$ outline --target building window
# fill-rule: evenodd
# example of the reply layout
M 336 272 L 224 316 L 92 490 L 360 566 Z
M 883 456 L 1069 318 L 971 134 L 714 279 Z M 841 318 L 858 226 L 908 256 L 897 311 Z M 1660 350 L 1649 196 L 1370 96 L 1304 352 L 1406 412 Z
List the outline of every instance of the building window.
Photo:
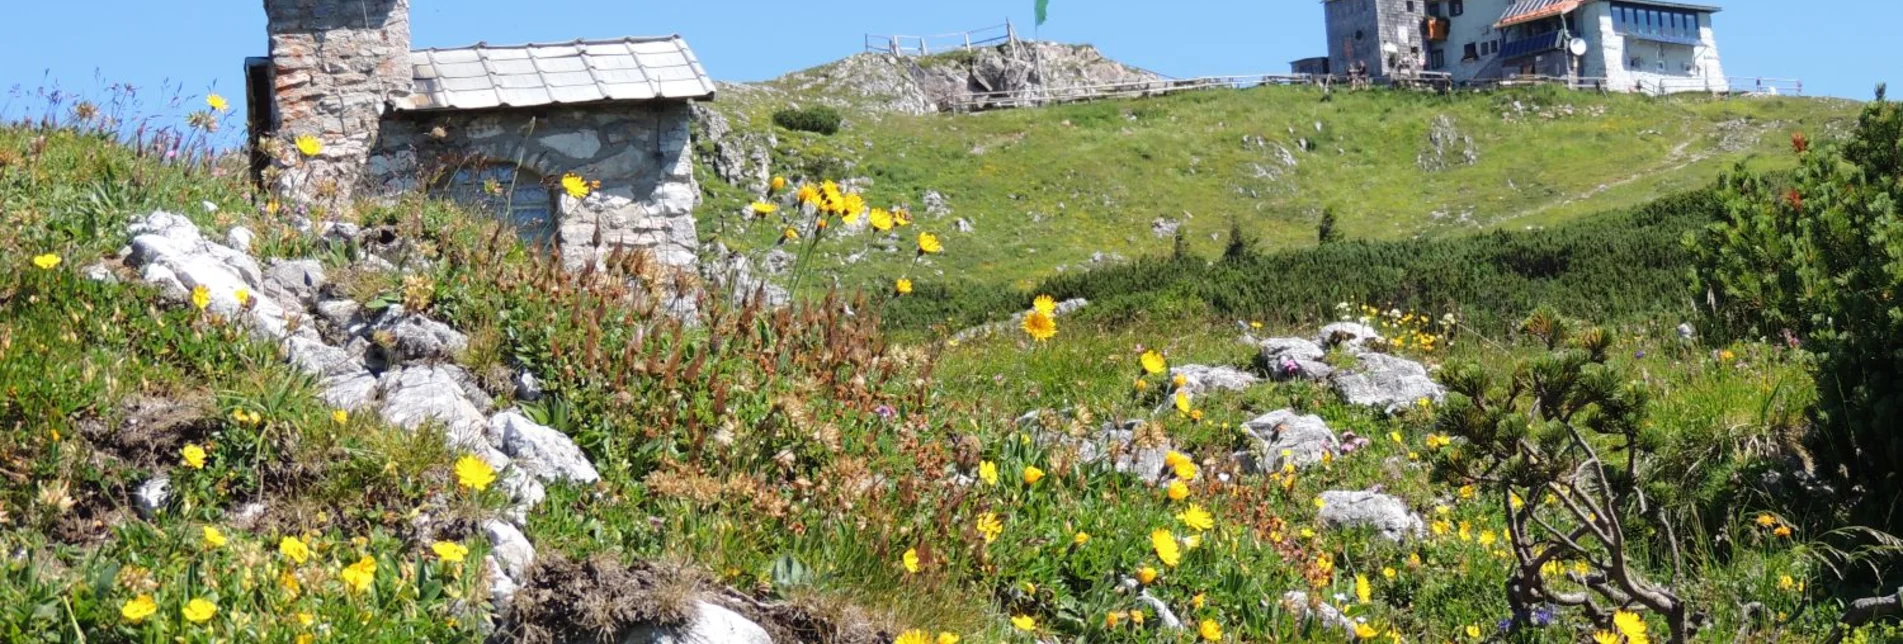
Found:
M 1415 3 L 1411 0 L 1407 1 L 1405 7 L 1407 12 L 1411 13 L 1415 11 Z
M 496 217 L 510 224 L 525 241 L 538 244 L 553 241 L 557 227 L 555 198 L 551 186 L 545 184 L 542 175 L 506 162 L 497 162 L 459 169 L 449 176 L 439 188 L 441 192 L 464 206 Z
M 1354 35 L 1354 39 L 1357 41 L 1360 41 L 1364 39 L 1364 32 L 1361 30 L 1357 30 Z
M 1476 43 L 1467 43 L 1464 47 L 1464 51 L 1462 61 L 1468 61 L 1476 60 L 1479 58 L 1478 47 Z
M 1460 16 L 1464 14 L 1464 0 L 1452 0 L 1450 7 L 1450 14 L 1453 16 Z
M 1434 49 L 1429 51 L 1428 67 L 1433 70 L 1438 70 L 1442 69 L 1446 66 L 1445 51 L 1441 49 Z
M 1616 3 L 1612 5 L 1615 33 L 1622 36 L 1671 43 L 1697 45 L 1701 40 L 1699 12 L 1688 10 L 1652 7 L 1627 3 Z

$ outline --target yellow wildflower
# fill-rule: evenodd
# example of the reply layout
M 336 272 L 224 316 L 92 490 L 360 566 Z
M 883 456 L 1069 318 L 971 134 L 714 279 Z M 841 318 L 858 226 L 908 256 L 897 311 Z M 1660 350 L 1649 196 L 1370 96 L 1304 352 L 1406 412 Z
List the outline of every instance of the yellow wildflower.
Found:
M 1384 567 L 1381 572 L 1384 579 L 1393 580 L 1397 575 L 1396 569 L 1392 567 Z
M 1355 625 L 1354 634 L 1357 639 L 1366 640 L 1376 638 L 1379 634 L 1379 630 L 1374 627 L 1364 623 Z
M 1153 549 L 1160 560 L 1168 567 L 1175 567 L 1181 563 L 1181 551 L 1172 533 L 1166 529 L 1157 529 L 1150 534 Z
M 796 197 L 797 201 L 803 204 L 810 204 L 815 203 L 819 200 L 820 194 L 818 190 L 813 186 L 809 184 L 802 184 L 796 192 Z
M 895 281 L 895 289 L 898 294 L 903 295 L 912 294 L 914 287 L 913 282 L 907 278 L 900 278 Z
M 1789 526 L 1783 525 L 1779 525 L 1773 532 L 1774 536 L 1787 538 L 1792 536 L 1793 531 Z
M 1631 640 L 1637 640 L 1646 637 L 1646 625 L 1642 617 L 1637 614 L 1623 610 L 1617 610 L 1613 618 L 1613 624 L 1620 634 Z
M 292 536 L 285 536 L 280 541 L 279 552 L 290 559 L 295 563 L 302 564 L 308 560 L 310 553 L 309 547 L 296 537 Z
M 228 543 L 228 538 L 216 527 L 207 525 L 202 528 L 202 537 L 203 543 L 212 548 L 222 547 Z
M 315 157 L 323 151 L 323 146 L 321 141 L 313 135 L 305 134 L 295 137 L 294 144 L 297 150 L 306 157 Z
M 295 600 L 301 594 L 301 584 L 296 576 L 288 569 L 281 571 L 277 579 L 278 585 L 282 588 L 289 599 Z
M 1147 350 L 1140 356 L 1140 363 L 1145 372 L 1152 375 L 1162 374 L 1167 367 L 1167 362 L 1164 356 L 1160 353 L 1154 350 Z
M 581 199 L 587 197 L 591 191 L 591 187 L 589 183 L 579 175 L 572 173 L 565 173 L 561 179 L 561 184 L 566 194 L 571 197 L 577 199 Z
M 976 521 L 976 528 L 981 534 L 987 544 L 995 541 L 1002 531 L 1002 523 L 993 512 L 986 512 L 979 515 Z
M 210 303 L 210 296 L 208 288 L 201 284 L 192 289 L 190 297 L 191 302 L 195 308 L 202 311 L 208 307 Z
M 770 179 L 769 187 L 770 191 L 777 192 L 784 189 L 788 183 L 787 179 L 783 176 L 775 176 Z
M 1202 534 L 1192 534 L 1184 537 L 1184 544 L 1185 548 L 1192 551 L 1200 547 L 1202 540 Z
M 206 104 L 213 110 L 219 112 L 226 112 L 229 108 L 229 102 L 223 97 L 216 93 L 211 93 L 206 96 Z
M 1206 597 L 1204 593 L 1198 593 L 1192 597 L 1190 602 L 1193 609 L 1200 610 L 1206 605 Z
M 1034 631 L 1036 628 L 1036 623 L 1034 618 L 1024 615 L 1018 615 L 1011 618 L 1011 623 L 1016 629 L 1024 631 Z
M 1471 484 L 1461 486 L 1458 490 L 1459 496 L 1464 499 L 1473 499 L 1477 494 L 1477 490 L 1475 486 Z
M 943 248 L 942 244 L 936 235 L 928 232 L 924 232 L 919 234 L 917 238 L 917 246 L 919 254 L 937 254 L 942 252 Z
M 1465 627 L 1465 632 L 1468 637 L 1476 639 L 1480 638 L 1482 634 L 1482 629 L 1477 625 L 1469 625 Z
M 1357 574 L 1355 578 L 1355 593 L 1358 603 L 1363 604 L 1369 604 L 1371 601 L 1371 585 L 1365 575 Z
M 915 574 L 919 572 L 920 568 L 920 558 L 915 548 L 909 548 L 903 553 L 901 562 L 904 569 L 909 573 Z
M 1192 503 L 1183 512 L 1176 515 L 1177 519 L 1190 529 L 1197 531 L 1205 531 L 1214 527 L 1214 520 L 1211 514 L 1199 505 Z
M 1181 413 L 1187 414 L 1191 409 L 1191 398 L 1189 393 L 1185 390 L 1178 390 L 1174 396 L 1174 407 Z
M 1108 611 L 1105 617 L 1105 629 L 1116 629 L 1123 618 L 1123 614 L 1118 611 Z
M 1021 324 L 1023 331 L 1035 340 L 1040 342 L 1048 340 L 1058 334 L 1054 319 L 1050 315 L 1035 310 L 1026 314 Z
M 468 548 L 458 543 L 447 541 L 438 541 L 431 544 L 431 549 L 442 561 L 450 563 L 458 563 L 464 561 L 468 553 Z
M 1134 626 L 1141 627 L 1146 619 L 1146 616 L 1144 612 L 1140 610 L 1132 610 L 1129 614 L 1129 619 Z
M 374 582 L 377 564 L 374 559 L 366 555 L 361 558 L 358 562 L 344 568 L 340 573 L 340 577 L 345 583 L 347 588 L 354 592 L 360 593 L 368 591 Z
M 156 602 L 150 594 L 142 594 L 122 604 L 120 613 L 126 621 L 136 624 L 156 613 L 157 609 Z
M 1167 487 L 1167 495 L 1170 500 L 1175 501 L 1180 501 L 1188 497 L 1189 491 L 1187 484 L 1183 481 L 1179 479 L 1170 482 Z
M 750 205 L 750 211 L 755 215 L 762 216 L 774 214 L 778 211 L 778 206 L 772 203 L 760 201 L 756 201 Z
M 181 610 L 183 617 L 193 623 L 205 623 L 214 617 L 218 609 L 214 603 L 204 598 L 193 598 Z
M 924 630 L 913 629 L 902 632 L 893 642 L 893 644 L 931 644 L 931 638 Z
M 892 213 L 893 218 L 896 225 L 902 227 L 909 226 L 912 221 L 911 214 L 907 211 L 903 209 L 895 209 Z
M 787 226 L 782 233 L 782 240 L 785 242 L 793 242 L 799 240 L 799 234 L 796 229 Z
M 948 632 L 940 632 L 935 640 L 935 644 L 958 644 L 961 638 L 956 634 Z
M 979 478 L 988 485 L 997 485 L 998 479 L 997 467 L 995 463 L 990 461 L 982 461 L 979 466 Z
M 1219 624 L 1215 621 L 1211 619 L 1204 619 L 1200 624 L 1198 630 L 1199 634 L 1204 641 L 1215 642 L 1222 640 L 1222 632 Z
M 334 423 L 341 425 L 348 423 L 349 415 L 347 411 L 342 409 L 336 409 L 331 412 L 331 418 Z
M 180 451 L 183 464 L 194 469 L 202 469 L 206 463 L 207 454 L 203 448 L 195 444 L 187 443 Z
M 1088 543 L 1091 537 L 1087 532 L 1079 531 L 1073 536 L 1073 546 L 1082 546 Z
M 1056 315 L 1056 304 L 1053 298 L 1048 295 L 1038 295 L 1033 302 L 1033 309 L 1046 315 Z
M 62 260 L 58 254 L 48 253 L 32 257 L 32 263 L 37 267 L 43 270 L 51 270 L 59 265 Z
M 869 218 L 869 223 L 874 229 L 882 232 L 890 230 L 894 224 L 893 215 L 889 211 L 879 208 L 875 208 L 870 211 Z
M 1026 485 L 1034 485 L 1045 476 L 1045 472 L 1037 467 L 1026 465 L 1022 472 L 1022 478 Z
M 1593 644 L 1621 644 L 1622 638 L 1617 634 L 1606 631 L 1597 631 L 1592 636 Z
M 485 489 L 496 480 L 496 474 L 494 470 L 488 463 L 473 455 L 466 454 L 457 460 L 453 467 L 458 483 L 462 487 L 480 491 Z
M 1156 579 L 1158 575 L 1158 571 L 1154 568 L 1149 566 L 1145 566 L 1138 569 L 1137 574 L 1137 578 L 1140 583 L 1147 585 L 1153 583 Z

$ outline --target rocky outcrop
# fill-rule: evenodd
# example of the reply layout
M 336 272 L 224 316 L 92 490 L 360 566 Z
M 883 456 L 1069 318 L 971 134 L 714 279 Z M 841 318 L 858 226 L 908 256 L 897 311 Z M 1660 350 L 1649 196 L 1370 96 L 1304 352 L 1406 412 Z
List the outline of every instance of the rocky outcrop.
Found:
M 1333 367 L 1325 362 L 1326 350 L 1320 345 L 1310 340 L 1299 338 L 1269 338 L 1253 342 L 1259 347 L 1260 364 L 1273 380 L 1283 381 L 1300 379 L 1315 381 L 1326 380 L 1334 371 Z
M 1424 521 L 1409 509 L 1405 502 L 1396 497 L 1371 491 L 1327 491 L 1320 495 L 1322 505 L 1317 518 L 1324 526 L 1340 528 L 1371 527 L 1383 537 L 1397 542 L 1425 535 Z
M 1254 375 L 1232 367 L 1199 365 L 1186 365 L 1170 369 L 1172 379 L 1182 377 L 1183 385 L 1177 389 L 1196 395 L 1216 391 L 1241 391 L 1257 384 L 1261 380 Z
M 1341 445 L 1337 436 L 1319 416 L 1298 414 L 1290 410 L 1284 409 L 1268 413 L 1246 422 L 1243 427 L 1255 441 L 1253 450 L 1238 455 L 1245 472 L 1262 473 L 1278 471 L 1289 465 L 1301 468 L 1319 463 L 1330 455 L 1341 453 Z
M 1355 355 L 1356 365 L 1335 372 L 1332 381 L 1335 390 L 1347 403 L 1378 408 L 1390 413 L 1423 400 L 1438 403 L 1445 397 L 1445 389 L 1431 378 L 1425 366 L 1412 360 L 1386 354 L 1368 352 Z
M 685 625 L 670 627 L 645 625 L 632 630 L 620 639 L 621 644 L 772 644 L 772 639 L 764 628 L 736 612 L 714 603 L 701 600 L 694 603 L 693 614 Z
M 1133 420 L 1122 422 L 1106 422 L 1095 432 L 1080 437 L 1058 432 L 1040 432 L 1037 439 L 1040 445 L 1048 448 L 1059 447 L 1070 450 L 1076 455 L 1078 462 L 1086 465 L 1107 462 L 1111 469 L 1120 473 L 1133 474 L 1148 480 L 1153 479 L 1160 480 L 1166 469 L 1166 456 L 1172 449 L 1166 440 L 1140 440 L 1138 434 L 1144 421 Z
M 1037 41 L 1018 42 L 922 57 L 908 57 L 877 53 L 858 54 L 831 64 L 783 76 L 766 84 L 789 94 L 821 96 L 826 100 L 878 111 L 923 114 L 952 109 L 978 94 L 1044 89 L 1051 90 L 1090 86 L 1117 85 L 1138 89 L 1162 86 L 1162 76 L 1113 61 L 1091 46 Z

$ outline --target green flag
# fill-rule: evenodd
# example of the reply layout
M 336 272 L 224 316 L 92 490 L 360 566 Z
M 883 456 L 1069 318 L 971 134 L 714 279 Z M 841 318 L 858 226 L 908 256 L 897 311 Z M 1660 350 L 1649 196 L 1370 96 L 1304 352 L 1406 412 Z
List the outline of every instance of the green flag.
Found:
M 1040 26 L 1045 23 L 1048 17 L 1048 10 L 1049 0 L 1036 0 L 1035 4 L 1036 26 Z

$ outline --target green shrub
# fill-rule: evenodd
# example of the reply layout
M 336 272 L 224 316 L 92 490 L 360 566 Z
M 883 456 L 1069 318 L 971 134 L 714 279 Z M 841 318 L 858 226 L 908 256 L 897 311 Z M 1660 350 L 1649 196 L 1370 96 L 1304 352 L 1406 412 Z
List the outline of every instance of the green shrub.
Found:
M 1903 412 L 1903 308 L 1896 299 L 1903 286 L 1903 221 L 1896 209 L 1903 190 L 1896 177 L 1903 173 L 1903 109 L 1880 97 L 1866 107 L 1850 140 L 1811 151 L 1801 135 L 1793 135 L 1793 148 L 1803 161 L 1789 178 L 1738 173 L 1723 178 L 1720 193 L 1724 206 L 1717 221 L 1686 240 L 1696 259 L 1695 277 L 1705 292 L 1711 330 L 1722 335 L 1779 336 L 1813 350 L 1821 358 L 1817 378 L 1819 428 L 1809 442 L 1821 469 L 1868 493 L 1874 504 L 1889 505 L 1893 493 L 1903 488 L 1897 464 L 1903 457 L 1903 439 L 1895 431 Z M 1891 513 L 1890 508 L 1870 508 L 1874 512 Z
M 780 127 L 792 130 L 810 132 L 831 136 L 839 131 L 843 118 L 839 111 L 829 106 L 820 105 L 806 108 L 789 108 L 776 111 L 772 116 L 773 122 Z

